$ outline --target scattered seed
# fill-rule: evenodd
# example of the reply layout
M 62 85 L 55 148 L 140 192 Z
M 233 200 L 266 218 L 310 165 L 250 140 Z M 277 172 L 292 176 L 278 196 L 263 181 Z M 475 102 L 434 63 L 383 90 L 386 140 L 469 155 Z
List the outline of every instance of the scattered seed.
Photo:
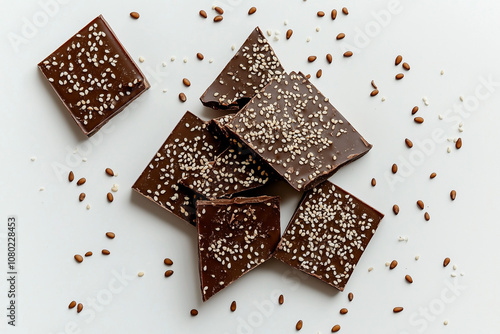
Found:
M 235 311 L 237 307 L 236 301 L 233 301 L 230 306 L 230 308 L 231 312 L 235 312 Z
M 110 251 L 106 249 L 103 249 L 102 252 L 103 255 L 110 255 Z
M 83 257 L 81 255 L 77 254 L 75 256 L 74 254 L 74 259 L 79 263 L 81 263 L 83 261 Z
M 460 138 L 458 138 L 455 144 L 456 149 L 460 149 L 462 146 L 462 139 Z
M 179 100 L 184 103 L 185 101 L 186 103 L 187 98 L 185 94 L 184 93 L 180 93 L 179 96 Z
M 429 221 L 430 220 L 430 216 L 428 212 L 425 212 L 424 217 L 426 221 Z
M 110 176 L 114 176 L 114 171 L 110 168 L 106 168 L 105 171 L 106 174 Z
M 309 62 L 313 62 L 318 58 L 315 56 L 309 56 L 308 59 Z
M 389 267 L 392 271 L 398 264 L 399 263 L 395 260 L 394 260 L 390 263 Z
M 223 16 L 219 15 L 218 15 L 214 17 L 213 21 L 215 22 L 219 22 L 223 20 Z
M 445 320 L 443 323 L 445 326 L 448 325 L 449 321 L 448 323 L 448 320 Z
M 337 16 L 337 10 L 335 9 L 334 8 L 331 12 L 331 16 L 332 20 L 335 20 Z
M 298 331 L 302 329 L 303 325 L 303 321 L 301 320 L 299 320 L 296 325 L 296 330 Z
M 204 55 L 201 53 L 197 53 L 197 55 L 196 55 L 199 60 L 203 60 L 204 59 Z
M 393 211 L 395 215 L 398 215 L 399 213 L 399 206 L 395 204 L 393 207 Z
M 398 55 L 395 60 L 395 64 L 396 66 L 400 64 L 403 58 L 401 55 Z
M 369 272 L 373 271 L 373 267 L 369 267 L 368 269 L 368 273 Z
M 341 40 L 341 39 L 345 38 L 345 33 L 339 33 L 336 37 L 337 40 Z
M 412 111 L 412 115 L 416 114 L 418 112 L 419 108 L 420 107 L 417 106 L 413 107 Z
M 318 17 L 324 17 L 325 15 L 326 14 L 322 11 L 318 11 L 317 14 Z
M 413 280 L 411 276 L 410 275 L 406 275 L 405 278 L 406 281 L 411 284 L 412 282 L 413 284 Z
M 192 84 L 190 82 L 187 78 L 183 78 L 183 79 L 182 81 L 185 86 L 188 87 Z
M 456 192 L 457 191 L 453 190 L 450 192 L 450 196 L 451 200 L 455 200 L 456 198 Z
M 146 59 L 142 56 L 141 56 L 138 58 L 139 62 L 143 63 L 145 60 Z
M 406 137 L 405 142 L 408 148 L 412 148 L 413 146 L 413 144 L 411 140 L 407 138 Z
M 351 51 L 347 51 L 342 55 L 345 57 L 351 57 L 353 54 L 353 52 Z
M 448 257 L 446 257 L 443 262 L 443 267 L 447 267 L 451 261 L 452 260 Z
M 347 308 L 343 308 L 341 309 L 340 310 L 340 314 L 344 315 L 348 313 L 348 309 Z
M 256 7 L 251 7 L 248 12 L 248 15 L 252 15 L 253 14 L 257 11 Z
M 113 202 L 114 198 L 112 194 L 113 193 L 108 192 L 107 194 L 107 198 L 108 202 Z
M 348 296 L 348 300 L 351 302 L 353 300 L 354 296 L 352 292 L 349 292 Z
M 215 8 L 214 6 L 214 10 L 219 14 L 222 15 L 224 12 L 224 10 L 220 7 L 216 6 Z
M 420 117 L 415 117 L 414 120 L 416 123 L 422 124 L 424 122 L 424 118 Z
M 144 271 L 143 273 L 142 271 L 138 273 L 138 277 L 143 277 L 144 275 Z
M 424 204 L 422 200 L 418 200 L 417 202 L 417 206 L 422 210 L 423 210 L 425 206 L 424 205 Z
M 132 12 L 131 11 L 130 16 L 135 19 L 139 19 L 140 15 L 138 12 Z
M 113 184 L 112 188 L 110 189 L 114 192 L 117 192 L 118 190 L 118 184 Z
M 284 303 L 284 296 L 282 295 L 280 295 L 278 301 L 280 306 L 281 305 Z
M 376 185 L 376 179 L 374 178 L 372 178 L 371 183 L 371 184 L 374 188 Z
M 379 90 L 377 89 L 375 89 L 371 91 L 370 96 L 373 97 L 379 94 Z
M 169 266 L 173 265 L 173 261 L 169 258 L 165 258 L 164 260 L 164 264 Z
M 86 209 L 89 210 L 90 210 L 91 207 L 90 204 L 87 204 Z
M 395 77 L 396 80 L 401 80 L 404 76 L 404 74 L 402 73 L 398 73 Z
M 419 255 L 416 255 L 415 258 L 416 261 L 418 261 L 420 257 Z
M 90 251 L 89 251 L 85 253 L 85 257 L 89 257 L 93 255 L 94 254 Z
M 337 324 L 338 325 L 333 326 L 331 330 L 332 333 L 338 332 L 341 328 L 341 326 Z
M 398 169 L 398 168 L 397 164 L 393 164 L 392 167 L 392 172 L 393 174 L 397 173 Z
M 408 71 L 410 70 L 410 65 L 407 63 L 405 61 L 402 65 L 403 68 Z
M 79 303 L 78 302 L 77 309 L 77 313 L 80 313 L 83 309 L 83 304 Z
M 198 311 L 196 309 L 192 309 L 190 312 L 191 316 L 197 316 L 198 315 Z
M 395 307 L 393 310 L 394 313 L 398 313 L 402 311 L 403 311 L 403 307 Z
M 347 8 L 345 7 L 342 8 L 342 12 L 344 15 L 348 15 L 349 13 Z
M 172 270 L 166 270 L 164 275 L 166 276 L 164 277 L 169 277 L 173 275 L 174 271 Z
M 115 233 L 111 232 L 107 232 L 106 235 L 109 239 L 114 239 L 115 237 Z
M 71 171 L 70 170 L 68 177 L 69 182 L 72 182 L 74 179 L 74 173 Z
M 287 40 L 290 39 L 291 35 L 292 37 L 293 31 L 292 29 L 288 29 L 286 33 L 286 38 Z
M 319 78 L 322 76 L 322 71 L 323 70 L 319 69 L 316 74 L 316 77 Z
M 85 193 L 81 193 L 79 196 L 79 201 L 81 202 L 85 199 L 86 195 Z
M 76 301 L 71 301 L 68 307 L 69 309 L 73 309 L 76 305 Z
M 377 85 L 375 84 L 374 80 L 371 81 L 371 85 L 374 89 L 378 89 Z
M 438 175 L 434 172 L 430 174 L 430 179 L 432 179 L 436 177 Z
M 85 184 L 86 180 L 85 178 L 81 178 L 77 181 L 77 185 L 80 186 L 84 184 Z

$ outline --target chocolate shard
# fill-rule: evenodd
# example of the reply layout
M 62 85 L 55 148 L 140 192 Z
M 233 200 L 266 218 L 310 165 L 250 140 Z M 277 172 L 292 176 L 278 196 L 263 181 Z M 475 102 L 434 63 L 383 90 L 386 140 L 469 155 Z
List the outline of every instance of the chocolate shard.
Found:
M 251 198 L 222 199 L 211 201 L 201 200 L 197 202 L 197 220 L 200 274 L 202 297 L 204 302 L 249 271 L 268 260 L 272 255 L 279 241 L 280 235 L 280 222 L 279 197 L 260 196 Z
M 196 193 L 208 199 L 213 199 L 231 197 L 235 194 L 245 191 L 263 186 L 276 178 L 275 173 L 264 164 L 259 157 L 257 157 L 249 150 L 238 143 L 233 142 L 233 146 L 228 148 L 202 169 L 187 173 L 180 183 L 192 190 Z
M 305 193 L 299 205 L 285 231 L 275 253 L 274 257 L 338 289 L 343 291 L 355 267 L 371 239 L 384 215 L 339 187 L 327 181 Z
M 203 94 L 200 99 L 203 105 L 214 109 L 238 111 L 258 92 L 262 90 L 272 79 L 280 77 L 284 71 L 276 55 L 259 27 L 256 27 L 244 43 L 219 75 Z
M 105 124 L 150 87 L 146 78 L 132 59 L 102 16 L 98 16 L 81 30 L 50 55 L 39 63 L 38 67 L 60 99 L 76 123 L 87 136 L 91 136 Z
M 289 75 L 285 74 L 279 79 L 273 80 L 262 92 L 257 94 L 233 119 L 226 127 L 236 138 L 247 146 L 264 160 L 295 189 L 301 191 L 309 190 L 327 179 L 342 166 L 357 159 L 367 153 L 372 147 L 330 103 L 328 98 L 324 97 L 303 75 L 293 72 Z
M 203 121 L 191 113 L 187 111 L 134 184 L 132 188 L 139 193 L 184 220 L 195 226 L 196 220 L 196 201 L 200 197 L 188 189 L 180 185 L 179 181 L 188 173 L 192 173 L 201 170 L 219 154 L 225 149 L 218 138 L 209 131 L 209 123 Z

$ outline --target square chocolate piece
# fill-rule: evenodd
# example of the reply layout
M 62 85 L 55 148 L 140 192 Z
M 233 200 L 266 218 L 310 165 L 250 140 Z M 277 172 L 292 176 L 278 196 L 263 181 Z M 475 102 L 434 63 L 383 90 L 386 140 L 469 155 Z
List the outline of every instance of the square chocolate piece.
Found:
M 116 36 L 102 16 L 98 16 L 86 26 L 45 59 L 38 64 L 39 68 L 82 131 L 89 137 L 96 132 L 113 117 L 123 110 L 126 106 L 150 87 L 148 81 L 119 41 Z
M 256 95 L 233 119 L 226 127 L 241 141 L 261 157 L 296 190 L 303 191 L 310 189 L 327 179 L 342 166 L 357 159 L 367 153 L 372 147 L 330 103 L 328 98 L 324 97 L 313 84 L 308 81 L 303 74 L 293 72 L 289 75 L 285 74 L 279 79 L 274 80 L 261 92 Z
M 284 70 L 270 45 L 259 27 L 256 27 L 244 43 L 219 75 L 203 94 L 200 99 L 203 105 L 215 109 L 236 111 L 242 108 L 256 93 L 260 91 L 274 78 L 280 77 L 284 72 Z
M 275 253 L 274 257 L 342 291 L 350 278 L 355 267 L 377 228 L 384 215 L 339 187 L 327 181 L 305 193 L 295 213 L 285 231 Z
M 250 198 L 222 199 L 211 201 L 197 201 L 197 218 L 200 274 L 202 298 L 205 301 L 252 269 L 263 263 L 271 257 L 280 239 L 280 224 L 279 197 L 262 196 Z
M 191 113 L 187 112 L 185 114 L 132 187 L 137 192 L 184 220 L 195 226 L 196 201 L 199 197 L 188 189 L 180 185 L 179 181 L 187 174 L 201 170 L 219 154 L 225 147 L 220 145 L 220 140 L 209 131 L 209 123 L 203 121 Z

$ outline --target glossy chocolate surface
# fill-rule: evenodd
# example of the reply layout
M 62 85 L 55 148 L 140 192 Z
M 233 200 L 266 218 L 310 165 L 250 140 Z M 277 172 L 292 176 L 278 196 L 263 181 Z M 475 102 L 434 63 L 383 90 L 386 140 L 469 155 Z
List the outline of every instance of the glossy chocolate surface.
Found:
M 273 80 L 262 92 L 257 94 L 244 108 L 235 115 L 233 119 L 226 127 L 242 142 L 263 159 L 296 190 L 302 191 L 310 189 L 329 178 L 340 167 L 366 154 L 372 147 L 329 102 L 303 74 L 293 72 L 289 75 L 284 74 L 281 79 Z
M 210 201 L 197 201 L 197 220 L 201 287 L 203 301 L 207 300 L 249 271 L 268 260 L 272 255 L 280 239 L 280 222 L 279 197 L 262 196 L 250 198 L 222 199 Z
M 216 109 L 237 111 L 243 107 L 255 94 L 263 89 L 273 78 L 280 77 L 284 71 L 278 59 L 259 27 L 256 27 L 244 43 L 226 66 L 210 86 L 209 86 L 200 99 L 203 105 Z
M 274 257 L 342 291 L 350 278 L 356 265 L 371 239 L 384 215 L 339 187 L 327 181 L 305 193 L 295 213 L 285 231 L 275 253 Z
M 149 88 L 149 84 L 143 74 L 126 51 L 102 16 L 99 16 L 91 22 L 45 59 L 37 65 L 82 131 L 88 136 L 92 135 L 136 98 Z

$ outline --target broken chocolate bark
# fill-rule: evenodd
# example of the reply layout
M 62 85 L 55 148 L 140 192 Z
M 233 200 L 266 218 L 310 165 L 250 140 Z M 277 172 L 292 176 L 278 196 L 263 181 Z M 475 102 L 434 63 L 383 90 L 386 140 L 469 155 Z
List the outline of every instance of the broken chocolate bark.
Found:
M 264 90 L 256 95 L 233 119 L 226 127 L 243 143 L 263 159 L 296 190 L 303 191 L 310 189 L 327 179 L 342 166 L 366 154 L 372 147 L 330 103 L 328 98 L 324 97 L 303 75 L 292 72 L 272 81 Z
M 149 88 L 149 84 L 143 74 L 132 59 L 102 16 L 98 16 L 91 22 L 45 59 L 37 65 L 71 115 L 80 128 L 87 136 L 91 136 L 112 118 L 120 112 L 131 102 Z
M 236 111 L 242 108 L 256 93 L 260 91 L 274 78 L 278 78 L 285 72 L 267 40 L 264 36 L 261 30 L 257 27 L 253 31 L 241 47 L 222 71 L 219 75 L 204 93 L 200 99 L 203 105 L 215 109 Z
M 200 197 L 188 189 L 180 185 L 179 181 L 189 173 L 194 173 L 201 170 L 219 154 L 226 147 L 221 145 L 220 140 L 210 132 L 208 124 L 189 112 L 185 114 L 132 187 L 136 191 L 182 219 L 195 225 L 196 200 Z
M 278 244 L 280 236 L 280 222 L 279 197 L 261 196 L 250 198 L 222 199 L 211 201 L 201 200 L 197 202 L 197 220 L 201 287 L 203 301 L 207 300 L 249 271 L 268 260 Z
M 356 265 L 371 239 L 384 215 L 339 187 L 327 181 L 305 193 L 295 213 L 285 231 L 275 253 L 274 257 L 342 291 L 350 278 Z

